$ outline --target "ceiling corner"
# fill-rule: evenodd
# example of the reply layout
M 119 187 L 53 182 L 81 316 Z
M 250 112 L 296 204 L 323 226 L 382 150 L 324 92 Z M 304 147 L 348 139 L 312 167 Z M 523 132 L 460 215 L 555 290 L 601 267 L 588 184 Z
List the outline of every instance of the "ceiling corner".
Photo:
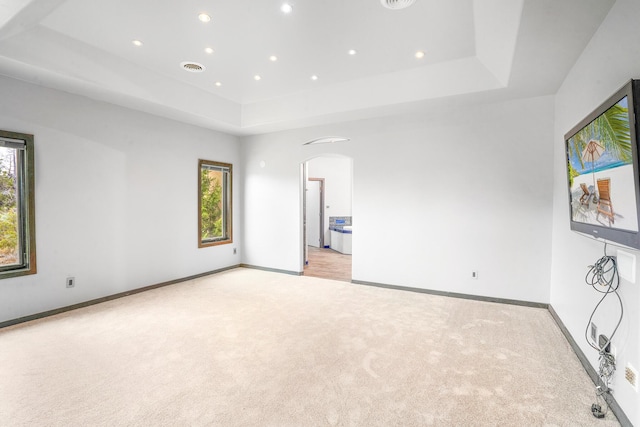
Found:
M 493 73 L 504 88 L 508 85 L 511 73 L 515 50 L 525 0 L 474 0 L 473 4 L 476 47 L 476 55 L 479 61 L 483 63 L 488 70 Z

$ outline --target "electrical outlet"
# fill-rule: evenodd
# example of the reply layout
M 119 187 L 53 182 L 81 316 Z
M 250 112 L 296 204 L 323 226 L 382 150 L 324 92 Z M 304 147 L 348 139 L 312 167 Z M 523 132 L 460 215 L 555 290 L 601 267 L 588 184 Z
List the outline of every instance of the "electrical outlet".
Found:
M 472 271 L 471 276 L 472 279 L 478 279 L 478 271 Z
M 69 288 L 73 288 L 75 285 L 75 277 L 67 277 L 66 282 L 66 287 Z
M 596 324 L 592 322 L 590 326 L 590 335 L 591 339 L 594 344 L 597 343 L 597 328 Z
M 612 344 L 610 342 L 609 348 L 610 346 L 609 353 L 615 358 L 613 359 L 617 359 L 617 351 L 616 347 Z
M 611 345 L 608 339 L 605 335 L 599 335 L 598 340 L 598 348 L 605 351 L 605 353 L 607 353 L 611 354 Z
M 233 254 L 236 255 L 237 253 L 237 248 L 233 248 Z

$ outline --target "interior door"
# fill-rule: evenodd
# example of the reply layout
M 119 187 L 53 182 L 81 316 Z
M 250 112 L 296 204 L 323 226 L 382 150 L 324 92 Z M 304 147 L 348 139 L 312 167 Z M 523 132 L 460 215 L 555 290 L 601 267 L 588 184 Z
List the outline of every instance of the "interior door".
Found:
M 315 247 L 321 247 L 321 217 L 321 181 L 315 180 L 307 180 L 306 205 L 306 225 L 307 245 Z

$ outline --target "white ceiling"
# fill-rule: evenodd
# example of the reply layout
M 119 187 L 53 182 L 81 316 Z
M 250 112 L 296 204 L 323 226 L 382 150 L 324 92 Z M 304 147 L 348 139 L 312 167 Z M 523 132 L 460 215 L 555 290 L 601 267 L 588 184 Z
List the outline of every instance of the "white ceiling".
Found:
M 293 13 L 286 15 L 279 10 L 284 0 L 109 0 L 0 0 L 0 74 L 198 125 L 242 135 L 408 111 L 453 100 L 468 102 L 553 94 L 613 4 L 615 0 L 420 0 L 405 10 L 387 10 L 376 0 L 291 0 Z M 207 69 L 202 73 L 189 73 L 179 66 L 184 61 L 200 62 Z M 211 16 L 211 22 L 203 23 L 197 17 L 203 11 Z M 422 60 L 414 56 L 417 50 L 426 53 Z M 143 41 L 142 47 L 133 46 L 133 39 Z M 205 47 L 215 50 L 206 54 Z

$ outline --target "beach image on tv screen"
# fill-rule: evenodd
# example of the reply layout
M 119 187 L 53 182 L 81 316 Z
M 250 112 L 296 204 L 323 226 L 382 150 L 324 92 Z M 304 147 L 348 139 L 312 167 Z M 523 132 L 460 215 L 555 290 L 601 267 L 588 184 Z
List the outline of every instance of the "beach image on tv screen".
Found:
M 628 109 L 628 99 L 626 96 L 567 140 L 568 172 L 571 197 L 571 211 L 572 219 L 577 222 L 636 232 L 638 231 L 632 145 Z

